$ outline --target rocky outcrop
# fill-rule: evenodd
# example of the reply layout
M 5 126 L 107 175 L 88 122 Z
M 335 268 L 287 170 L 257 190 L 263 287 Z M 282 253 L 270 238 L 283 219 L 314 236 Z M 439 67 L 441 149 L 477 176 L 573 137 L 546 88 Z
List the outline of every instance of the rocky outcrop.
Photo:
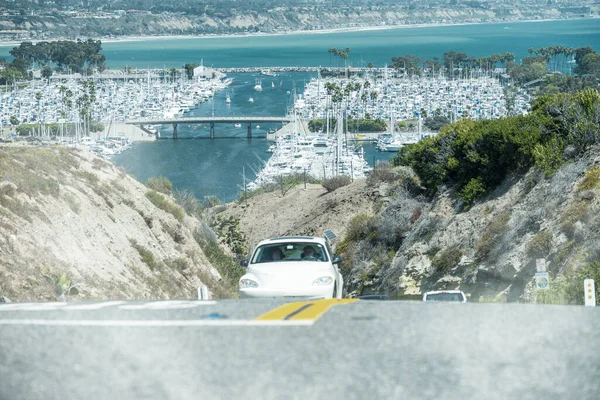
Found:
M 508 301 L 520 301 L 529 298 L 535 271 L 535 258 L 544 258 L 552 276 L 580 267 L 588 260 L 600 260 L 600 220 L 597 179 L 600 165 L 600 151 L 596 148 L 585 157 L 564 166 L 551 177 L 545 177 L 540 171 L 532 170 L 522 176 L 513 176 L 505 181 L 503 185 L 465 212 L 449 190 L 442 190 L 423 212 L 420 223 L 437 218 L 437 227 L 432 234 L 407 236 L 388 267 L 381 270 L 372 283 L 377 289 L 393 292 L 399 296 L 419 294 L 427 290 L 460 288 L 471 295 L 474 300 L 481 298 L 501 298 Z

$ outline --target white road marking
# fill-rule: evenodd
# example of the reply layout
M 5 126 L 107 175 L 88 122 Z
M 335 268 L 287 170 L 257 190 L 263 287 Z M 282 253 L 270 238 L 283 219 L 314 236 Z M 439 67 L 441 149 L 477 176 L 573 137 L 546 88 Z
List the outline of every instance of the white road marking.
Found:
M 58 320 L 36 319 L 0 319 L 0 325 L 27 325 L 50 326 L 103 327 L 186 327 L 217 326 L 221 327 L 230 326 L 310 326 L 314 324 L 314 320 L 225 320 L 155 320 Z
M 0 311 L 50 311 L 59 309 L 68 303 L 64 302 L 50 302 L 48 303 L 20 303 L 4 304 L 0 305 Z
M 0 304 L 0 311 L 46 311 L 69 310 L 97 310 L 113 306 L 119 306 L 120 309 L 129 310 L 167 310 L 193 308 L 198 306 L 213 305 L 218 303 L 215 301 L 201 301 L 169 300 L 167 301 L 156 301 L 141 303 L 127 304 L 127 301 L 110 301 L 89 303 L 83 304 L 62 302 L 34 303 L 20 303 Z
M 125 303 L 125 301 L 109 301 L 107 302 L 100 302 L 88 304 L 68 305 L 60 309 L 62 310 L 95 310 Z
M 141 304 L 134 304 L 120 305 L 119 308 L 126 310 L 165 310 L 192 308 L 200 306 L 209 305 L 214 305 L 218 303 L 215 301 L 158 301 Z

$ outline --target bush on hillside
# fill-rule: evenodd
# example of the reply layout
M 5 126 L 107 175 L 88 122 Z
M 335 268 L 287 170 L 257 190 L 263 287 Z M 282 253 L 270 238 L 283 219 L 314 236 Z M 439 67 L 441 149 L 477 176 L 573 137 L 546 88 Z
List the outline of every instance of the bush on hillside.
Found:
M 212 235 L 207 236 L 201 231 L 198 230 L 194 232 L 194 237 L 196 241 L 201 248 L 204 254 L 212 266 L 217 269 L 222 278 L 227 282 L 229 288 L 233 291 L 237 291 L 237 287 L 239 279 L 246 271 L 239 263 L 238 261 L 224 252 L 219 245 L 218 242 L 213 241 Z
M 326 192 L 331 192 L 341 187 L 349 185 L 352 181 L 350 177 L 346 175 L 340 175 L 338 176 L 323 180 L 321 184 L 328 191 Z
M 387 162 L 377 164 L 369 174 L 367 178 L 367 186 L 375 186 L 381 182 L 390 183 L 395 182 L 398 178 L 398 174 L 395 172 L 394 167 L 391 163 Z
M 594 167 L 585 172 L 585 176 L 583 180 L 580 184 L 578 190 L 581 191 L 592 190 L 599 186 L 600 180 L 600 167 Z
M 169 195 L 172 191 L 172 183 L 165 177 L 160 176 L 158 177 L 152 177 L 147 180 L 146 185 L 150 188 L 158 192 L 163 193 Z
M 187 190 L 176 190 L 172 193 L 176 203 L 183 208 L 188 215 L 193 216 L 200 219 L 204 208 L 200 203 L 193 193 Z
M 531 257 L 547 257 L 552 249 L 553 239 L 553 234 L 547 231 L 543 231 L 538 233 L 532 238 L 528 244 L 528 255 Z
M 432 261 L 432 267 L 437 271 L 445 273 L 449 271 L 459 263 L 461 259 L 463 254 L 459 249 L 453 248 L 448 248 L 438 254 Z
M 204 196 L 204 202 L 203 204 L 205 208 L 211 208 L 220 205 L 221 203 L 220 199 L 216 196 L 214 195 Z
M 146 197 L 157 207 L 173 215 L 177 220 L 181 222 L 184 218 L 184 214 L 183 210 L 179 207 L 171 203 L 163 196 L 154 190 L 146 192 Z

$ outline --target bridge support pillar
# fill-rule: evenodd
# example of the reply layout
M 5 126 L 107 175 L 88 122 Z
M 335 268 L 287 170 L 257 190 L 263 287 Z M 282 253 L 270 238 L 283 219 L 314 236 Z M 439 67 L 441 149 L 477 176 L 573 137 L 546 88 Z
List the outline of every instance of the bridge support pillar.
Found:
M 178 127 L 177 123 L 174 123 L 173 126 L 173 139 L 178 139 L 178 134 L 177 127 Z
M 251 123 L 249 122 L 247 126 L 247 138 L 250 139 L 252 138 L 252 132 Z
M 214 139 L 214 128 L 215 124 L 216 123 L 212 122 L 210 124 L 210 138 L 213 139 Z

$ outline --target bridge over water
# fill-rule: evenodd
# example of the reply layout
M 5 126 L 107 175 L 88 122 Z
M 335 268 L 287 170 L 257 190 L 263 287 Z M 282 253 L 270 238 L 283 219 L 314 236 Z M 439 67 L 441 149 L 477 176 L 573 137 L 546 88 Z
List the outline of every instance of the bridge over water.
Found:
M 126 122 L 126 124 L 135 125 L 146 132 L 152 133 L 143 126 L 148 125 L 173 125 L 173 140 L 178 138 L 177 128 L 179 124 L 210 123 L 210 138 L 214 140 L 214 127 L 216 123 L 229 123 L 227 124 L 243 123 L 247 123 L 247 138 L 252 138 L 252 123 L 287 123 L 292 122 L 293 117 L 271 117 L 253 116 L 241 117 L 238 116 L 234 117 L 186 117 L 159 119 L 131 120 Z

